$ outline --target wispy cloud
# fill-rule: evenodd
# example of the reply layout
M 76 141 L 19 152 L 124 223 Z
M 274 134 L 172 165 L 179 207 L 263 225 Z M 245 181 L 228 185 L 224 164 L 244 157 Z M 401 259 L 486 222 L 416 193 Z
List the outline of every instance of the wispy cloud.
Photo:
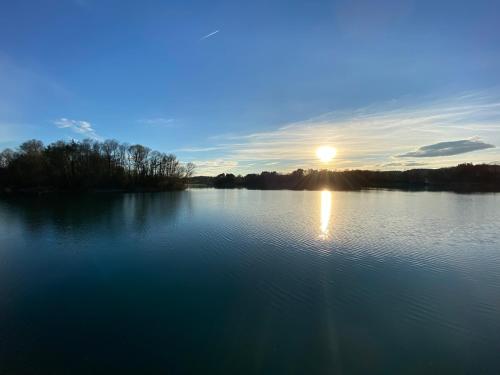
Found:
M 398 168 L 407 168 L 411 167 L 411 168 L 419 166 L 425 166 L 426 164 L 427 163 L 423 163 L 414 161 L 410 161 L 406 162 L 393 162 L 381 164 L 380 167 L 385 168 L 397 167 Z
M 173 125 L 176 119 L 172 118 L 157 117 L 155 118 L 147 118 L 138 120 L 138 122 L 144 124 L 152 126 L 169 127 Z
M 69 129 L 78 134 L 91 138 L 100 139 L 101 137 L 97 135 L 90 122 L 87 121 L 75 120 L 65 118 L 61 118 L 53 123 L 59 128 L 62 129 Z
M 207 34 L 200 38 L 200 40 L 204 40 L 213 36 L 220 32 L 220 30 L 216 30 L 212 32 L 208 34 Z
M 495 147 L 494 145 L 485 143 L 477 139 L 472 139 L 470 140 L 464 140 L 441 142 L 435 144 L 419 147 L 417 150 L 398 155 L 398 157 L 429 157 L 448 156 L 461 154 Z
M 277 166 L 280 171 L 287 171 L 299 168 L 333 168 L 337 169 L 360 168 L 381 168 L 394 169 L 395 165 L 394 155 L 404 155 L 418 157 L 417 154 L 408 154 L 408 150 L 419 150 L 420 145 L 434 145 L 445 139 L 459 139 L 461 143 L 449 145 L 454 151 L 441 151 L 440 157 L 429 158 L 412 166 L 439 167 L 465 162 L 488 162 L 499 159 L 500 152 L 493 150 L 487 153 L 479 152 L 463 155 L 466 151 L 490 149 L 493 144 L 500 144 L 500 101 L 497 97 L 485 94 L 468 94 L 441 100 L 431 100 L 417 106 L 396 101 L 350 111 L 342 111 L 332 112 L 303 121 L 287 124 L 277 129 L 255 133 L 225 135 L 212 138 L 211 142 L 194 149 L 190 152 L 197 152 L 196 159 L 201 159 L 203 149 L 218 149 L 215 155 L 222 160 L 238 162 L 237 171 L 242 173 L 247 171 L 246 167 L 253 164 L 250 172 L 266 169 L 266 163 L 279 162 Z M 337 148 L 337 156 L 331 164 L 325 165 L 318 160 L 315 154 L 316 148 L 326 143 Z M 409 162 L 400 167 L 410 167 Z M 484 142 L 472 137 L 479 136 Z
M 234 160 L 215 159 L 211 160 L 195 160 L 193 161 L 196 166 L 196 175 L 215 175 L 221 173 L 229 173 L 233 172 L 236 167 L 240 166 L 238 162 Z
M 215 151 L 223 149 L 222 147 L 186 147 L 184 148 L 183 148 L 175 150 L 175 151 L 182 152 L 191 152 L 189 153 L 204 152 Z

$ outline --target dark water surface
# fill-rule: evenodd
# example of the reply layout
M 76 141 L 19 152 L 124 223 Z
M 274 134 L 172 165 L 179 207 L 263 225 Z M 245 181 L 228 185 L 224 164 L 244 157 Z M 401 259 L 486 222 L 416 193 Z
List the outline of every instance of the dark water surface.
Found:
M 216 190 L 207 189 L 173 193 L 139 194 L 103 194 L 0 199 L 0 374 L 160 374 L 209 373 L 324 374 L 328 373 L 411 374 L 500 374 L 500 194 L 464 195 L 449 193 L 381 191 L 351 192 L 315 192 Z

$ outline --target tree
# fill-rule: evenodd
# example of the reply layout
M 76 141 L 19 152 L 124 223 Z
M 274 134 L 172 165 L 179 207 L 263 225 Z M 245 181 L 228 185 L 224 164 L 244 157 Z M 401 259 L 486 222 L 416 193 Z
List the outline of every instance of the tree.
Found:
M 151 150 L 139 144 L 131 146 L 119 143 L 115 140 L 108 140 L 101 142 L 91 139 L 85 139 L 81 141 L 57 141 L 44 147 L 42 141 L 32 140 L 23 143 L 16 152 L 6 149 L 0 153 L 0 186 L 9 186 L 26 189 L 39 187 L 76 190 L 98 188 L 134 188 L 138 186 L 156 189 L 177 189 L 184 188 L 186 175 L 191 175 L 193 168 L 189 166 L 183 167 L 174 154 L 166 154 Z
M 38 140 L 32 139 L 21 144 L 19 148 L 22 153 L 26 155 L 38 155 L 43 152 L 44 147 L 43 142 Z
M 0 153 L 0 168 L 8 168 L 8 167 L 13 160 L 14 160 L 16 156 L 14 151 L 9 148 L 5 149 Z
M 193 177 L 192 176 L 196 167 L 194 163 L 190 162 L 189 161 L 186 165 L 185 176 L 187 178 Z
M 112 167 L 117 157 L 118 152 L 119 144 L 116 140 L 112 140 L 108 139 L 102 145 L 102 150 L 104 154 L 107 161 L 108 166 L 108 170 L 111 174 L 112 168 Z
M 147 166 L 147 160 L 150 150 L 150 149 L 141 145 L 137 144 L 129 147 L 129 152 L 131 156 L 132 163 L 134 171 L 136 175 L 142 175 L 142 176 L 146 174 Z

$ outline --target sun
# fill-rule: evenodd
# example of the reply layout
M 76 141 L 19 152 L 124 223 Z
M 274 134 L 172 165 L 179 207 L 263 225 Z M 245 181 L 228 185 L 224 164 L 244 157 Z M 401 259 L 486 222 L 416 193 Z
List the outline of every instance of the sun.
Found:
M 317 156 L 321 162 L 329 162 L 335 157 L 336 153 L 336 149 L 332 147 L 328 146 L 322 146 L 318 148 L 317 147 L 316 154 Z

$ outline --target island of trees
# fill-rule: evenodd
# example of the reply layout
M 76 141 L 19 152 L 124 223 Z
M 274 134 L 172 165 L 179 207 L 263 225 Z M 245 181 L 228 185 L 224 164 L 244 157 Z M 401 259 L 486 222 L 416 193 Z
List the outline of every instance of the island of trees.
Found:
M 129 191 L 148 190 L 178 190 L 186 188 L 187 179 L 193 175 L 194 163 L 181 164 L 175 155 L 162 153 L 138 144 L 132 145 L 120 143 L 115 140 L 107 140 L 102 142 L 91 139 L 87 139 L 80 142 L 74 141 L 58 141 L 46 146 L 39 140 L 30 140 L 21 144 L 17 150 L 5 149 L 0 154 L 0 191 L 6 192 L 13 191 L 78 191 L 101 190 L 125 190 Z
M 453 167 L 434 169 L 415 169 L 403 171 L 381 171 L 359 170 L 334 171 L 326 170 L 307 170 L 299 169 L 287 174 L 282 174 L 275 172 L 263 172 L 259 174 L 249 174 L 245 176 L 230 174 L 221 174 L 215 177 L 198 176 L 190 179 L 190 184 L 201 186 L 210 186 L 219 188 L 277 189 L 304 190 L 320 190 L 324 189 L 339 190 L 357 190 L 371 188 L 427 189 L 432 190 L 477 191 L 500 191 L 500 165 L 482 164 L 477 165 L 469 164 L 461 164 Z

